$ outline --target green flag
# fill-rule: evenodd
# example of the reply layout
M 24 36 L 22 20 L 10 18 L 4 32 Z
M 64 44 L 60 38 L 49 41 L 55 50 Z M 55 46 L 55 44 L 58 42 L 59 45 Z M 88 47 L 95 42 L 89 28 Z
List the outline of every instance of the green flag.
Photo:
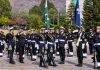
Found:
M 47 2 L 49 1 L 46 0 L 45 7 L 45 25 L 47 29 L 50 27 L 49 20 L 48 11 L 48 7 Z

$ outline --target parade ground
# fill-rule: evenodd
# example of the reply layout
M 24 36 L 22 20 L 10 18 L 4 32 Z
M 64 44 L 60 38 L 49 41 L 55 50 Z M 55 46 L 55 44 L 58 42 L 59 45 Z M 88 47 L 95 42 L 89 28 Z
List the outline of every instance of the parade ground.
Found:
M 78 67 L 74 65 L 77 64 L 77 58 L 76 51 L 76 47 L 74 50 L 74 57 L 67 57 L 67 53 L 66 55 L 66 59 L 65 64 L 58 64 L 60 60 L 58 55 L 57 57 L 56 55 L 56 59 L 55 60 L 58 66 L 56 67 L 49 66 L 48 68 L 43 68 L 39 67 L 39 59 L 38 57 L 36 61 L 31 61 L 29 57 L 27 56 L 25 56 L 24 63 L 24 64 L 19 63 L 18 60 L 17 56 L 15 55 L 14 54 L 14 59 L 16 63 L 17 64 L 11 65 L 13 64 L 9 64 L 7 57 L 7 56 L 6 52 L 5 55 L 2 57 L 0 57 L 0 70 L 94 70 L 93 67 L 92 58 L 91 60 L 92 55 L 88 55 L 87 58 L 84 58 L 83 65 L 83 67 Z

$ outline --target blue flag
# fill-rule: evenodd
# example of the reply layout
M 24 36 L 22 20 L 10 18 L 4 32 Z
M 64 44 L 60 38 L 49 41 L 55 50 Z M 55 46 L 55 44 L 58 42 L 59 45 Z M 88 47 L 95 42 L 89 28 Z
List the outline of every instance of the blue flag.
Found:
M 74 13 L 75 18 L 75 22 L 76 26 L 80 27 L 81 22 L 80 15 L 80 11 L 79 4 L 79 0 L 77 0 L 77 2 L 75 8 L 75 15 Z
M 45 7 L 45 25 L 47 29 L 50 27 L 48 14 L 48 7 L 47 2 L 49 1 L 46 0 Z

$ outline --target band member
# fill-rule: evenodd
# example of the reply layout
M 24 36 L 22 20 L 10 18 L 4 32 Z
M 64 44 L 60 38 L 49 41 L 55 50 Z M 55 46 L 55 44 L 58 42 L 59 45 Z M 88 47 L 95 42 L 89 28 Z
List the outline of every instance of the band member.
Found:
M 67 42 L 66 41 L 66 35 L 64 31 L 64 27 L 60 27 L 60 33 L 58 37 L 59 50 L 60 58 L 60 64 L 65 64 L 65 47 Z
M 97 61 L 97 65 L 98 67 L 96 68 L 100 69 L 100 26 L 97 26 L 96 34 L 94 36 L 94 45 L 96 50 L 97 56 L 96 54 Z
M 38 36 L 38 40 L 39 48 L 39 52 L 40 62 L 39 66 L 42 67 L 48 67 L 46 64 L 46 59 L 44 58 L 45 52 L 46 39 L 45 30 L 45 28 L 41 28 L 40 33 Z
M 27 55 L 30 55 L 31 53 L 31 48 L 30 50 L 31 46 L 30 48 L 31 44 L 31 33 L 30 35 L 31 31 L 29 29 L 26 34 L 26 44 L 27 42 L 25 49 L 27 53 Z
M 86 58 L 87 56 L 87 44 L 86 46 L 87 42 L 87 35 L 84 28 L 83 29 L 83 30 L 82 43 L 83 53 L 83 57 Z
M 47 56 L 48 64 L 51 66 L 57 66 L 54 59 L 55 55 L 54 57 L 55 53 L 55 35 L 53 34 L 54 30 L 53 32 L 54 29 L 52 28 L 48 29 L 50 30 L 50 34 L 48 30 L 48 34 L 46 35 L 47 41 L 47 45 L 48 43 L 47 48 L 48 46 L 47 52 Z
M 19 48 L 18 46 L 19 52 L 19 61 L 20 63 L 24 63 L 23 58 L 24 60 L 24 51 L 26 43 L 25 40 L 26 36 L 25 38 L 24 32 L 21 31 L 19 35 L 18 42 L 19 40 L 18 44 Z
M 30 35 L 31 43 L 31 48 L 30 46 L 31 52 L 31 60 L 36 60 L 37 58 L 36 50 L 37 52 L 36 41 L 37 36 L 35 30 L 36 29 L 32 29 L 32 34 Z
M 68 48 L 69 46 L 68 50 L 68 54 L 70 55 L 67 56 L 72 57 L 73 55 L 73 48 L 74 36 L 72 31 L 70 30 L 72 29 L 69 29 L 69 33 L 67 38 L 68 42 Z
M 19 31 L 16 35 L 16 53 L 18 56 L 19 52 L 19 39 L 20 33 Z
M 14 34 L 12 30 L 10 30 L 8 34 L 6 36 L 6 40 L 8 47 L 8 53 L 9 63 L 14 64 L 15 64 L 13 57 L 14 49 L 15 44 L 14 39 Z
M 0 57 L 2 57 L 3 56 L 4 48 L 5 36 L 1 30 L 0 33 Z
M 56 48 L 56 54 L 59 55 L 59 49 L 58 40 L 59 30 L 57 29 L 55 33 L 55 40 L 56 46 L 55 44 Z
M 77 42 L 76 47 L 77 45 L 77 52 L 78 64 L 75 66 L 82 67 L 83 63 L 83 51 L 82 44 L 82 40 L 84 37 L 83 33 L 84 35 L 83 28 L 84 27 L 80 27 L 80 28 L 77 34 Z
M 89 47 L 90 54 L 93 54 L 93 37 L 94 35 L 92 29 L 90 29 L 90 31 L 88 35 L 88 39 Z

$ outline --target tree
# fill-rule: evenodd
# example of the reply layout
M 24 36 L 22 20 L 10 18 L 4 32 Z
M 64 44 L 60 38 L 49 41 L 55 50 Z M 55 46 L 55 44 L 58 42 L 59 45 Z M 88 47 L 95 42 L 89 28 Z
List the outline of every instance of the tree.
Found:
M 49 13 L 49 17 L 51 24 L 57 24 L 57 10 L 53 8 L 50 8 Z
M 38 19 L 42 22 L 40 23 L 43 23 L 45 18 L 44 17 L 45 5 L 45 1 L 47 0 L 42 0 L 39 6 L 35 6 L 30 9 L 29 12 L 30 15 L 35 15 L 37 17 L 32 17 Z M 58 23 L 56 22 L 57 18 L 57 11 L 55 7 L 52 3 L 48 1 L 48 5 L 49 15 L 50 23 L 53 24 Z M 37 18 L 38 15 L 39 18 Z M 36 20 L 35 22 L 37 22 Z M 42 26 L 44 26 L 43 24 Z M 38 21 L 38 23 L 39 23 L 39 22 Z M 32 24 L 33 26 L 33 23 Z M 52 25 L 51 24 L 51 26 L 52 26 Z M 40 25 L 40 27 L 41 27 L 41 26 Z
M 29 12 L 31 14 L 42 15 L 43 15 L 42 11 L 41 11 L 39 6 L 35 6 L 31 8 Z
M 44 27 L 44 23 L 43 23 L 41 18 L 37 15 L 32 15 L 31 17 L 30 15 L 29 25 L 29 29 L 32 29 L 33 28 L 38 30 L 39 29 L 42 27 Z
M 75 29 L 76 27 L 74 23 L 74 15 L 75 9 L 74 5 L 73 0 L 71 0 L 71 2 L 68 8 L 68 10 L 66 14 L 66 22 L 65 26 L 67 26 L 64 28 L 71 29 Z
M 85 0 L 84 3 L 83 10 L 84 8 L 83 15 L 83 26 L 85 27 L 86 31 L 90 31 L 88 30 L 92 28 L 95 29 L 92 27 L 94 27 L 93 14 L 93 1 L 91 0 Z
M 41 11 L 44 13 L 45 4 L 46 0 L 42 0 L 39 7 L 40 7 Z M 55 9 L 56 9 L 53 3 L 49 2 L 49 0 L 48 1 L 48 9 L 52 8 Z
M 98 24 L 100 27 L 100 3 L 99 5 L 100 1 L 100 0 L 93 0 L 93 11 L 94 23 L 95 27 L 94 25 L 95 29 Z
M 10 19 L 5 17 L 1 17 L 0 20 L 0 25 L 8 25 L 10 21 Z
M 11 17 L 11 7 L 9 1 L 10 0 L 0 0 L 0 17 L 4 16 L 5 17 Z

